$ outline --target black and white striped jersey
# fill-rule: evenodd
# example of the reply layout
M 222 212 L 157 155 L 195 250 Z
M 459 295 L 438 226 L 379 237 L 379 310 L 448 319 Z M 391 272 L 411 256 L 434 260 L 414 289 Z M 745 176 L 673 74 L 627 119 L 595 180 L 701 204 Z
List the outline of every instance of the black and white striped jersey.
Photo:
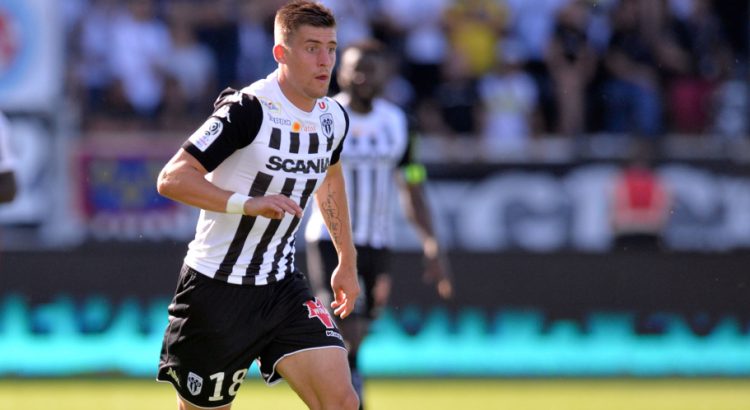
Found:
M 391 212 L 395 190 L 394 173 L 402 166 L 407 165 L 409 147 L 408 128 L 406 115 L 398 106 L 382 99 L 375 99 L 372 111 L 366 114 L 360 114 L 349 110 L 350 130 L 341 155 L 342 167 L 346 180 L 354 243 L 359 246 L 370 246 L 376 248 L 388 247 L 390 239 Z M 330 238 L 322 217 L 316 205 L 305 229 L 305 240 L 312 241 Z M 348 95 L 340 94 L 335 97 L 346 109 L 348 106 Z
M 227 89 L 216 100 L 214 113 L 183 145 L 184 149 L 195 157 L 209 171 L 206 178 L 218 187 L 253 197 L 282 194 L 292 198 L 304 209 L 323 180 L 330 165 L 337 163 L 348 127 L 348 115 L 338 103 L 327 97 L 318 100 L 312 112 L 304 112 L 288 101 L 281 91 L 275 72 L 240 91 Z M 234 284 L 263 285 L 280 280 L 294 270 L 295 234 L 299 226 L 299 218 L 287 214 L 280 220 L 201 210 L 197 225 L 195 238 L 189 245 L 184 263 L 205 275 Z
M 14 157 L 10 149 L 10 127 L 6 117 L 0 112 L 0 173 L 10 172 L 14 171 L 15 164 Z

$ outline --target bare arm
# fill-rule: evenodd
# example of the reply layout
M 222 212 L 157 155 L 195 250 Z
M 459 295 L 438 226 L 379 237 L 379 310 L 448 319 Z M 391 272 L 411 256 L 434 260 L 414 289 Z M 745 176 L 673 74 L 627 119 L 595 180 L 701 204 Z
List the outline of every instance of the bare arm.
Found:
M 357 297 L 360 291 L 357 276 L 356 263 L 356 251 L 353 243 L 345 185 L 341 164 L 337 163 L 329 167 L 322 185 L 316 193 L 315 198 L 338 254 L 339 263 L 332 276 L 331 283 L 335 299 L 332 305 L 334 313 L 344 318 L 350 314 L 353 309 Z
M 159 193 L 167 198 L 206 210 L 218 212 L 226 212 L 228 200 L 233 192 L 222 189 L 205 179 L 207 171 L 196 158 L 181 148 L 170 160 L 160 172 L 157 182 L 157 188 Z M 244 202 L 244 214 L 248 215 L 279 219 L 283 217 L 285 212 L 301 218 L 303 210 L 291 199 L 283 195 L 272 195 L 264 197 L 252 198 Z
M 401 174 L 397 174 L 397 179 L 405 215 L 416 229 L 421 239 L 426 265 L 424 279 L 429 282 L 434 282 L 440 296 L 446 299 L 451 297 L 453 292 L 447 260 L 441 252 L 433 227 L 431 213 L 425 197 L 422 183 L 408 183 Z

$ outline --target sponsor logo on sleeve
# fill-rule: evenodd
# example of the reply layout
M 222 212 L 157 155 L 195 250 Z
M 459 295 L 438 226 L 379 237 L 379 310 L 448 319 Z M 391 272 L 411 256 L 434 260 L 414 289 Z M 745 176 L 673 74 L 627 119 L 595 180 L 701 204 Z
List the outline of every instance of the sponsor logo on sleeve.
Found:
M 273 116 L 271 114 L 267 114 L 267 117 L 268 121 L 274 124 L 282 126 L 292 126 L 292 121 L 286 118 L 282 118 Z
M 275 112 L 279 110 L 279 104 L 275 102 L 268 99 L 262 97 L 258 97 L 259 101 L 265 106 L 268 111 Z
M 197 130 L 190 136 L 189 141 L 197 148 L 204 153 L 221 133 L 223 129 L 223 123 L 218 118 L 211 117 Z

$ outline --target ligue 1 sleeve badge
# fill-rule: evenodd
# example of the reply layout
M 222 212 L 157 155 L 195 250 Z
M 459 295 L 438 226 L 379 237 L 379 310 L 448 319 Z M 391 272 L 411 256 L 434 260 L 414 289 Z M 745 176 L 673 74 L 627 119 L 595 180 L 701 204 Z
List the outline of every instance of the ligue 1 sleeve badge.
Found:
M 223 123 L 218 119 L 214 117 L 210 117 L 204 124 L 189 137 L 189 141 L 202 152 L 205 152 L 208 148 L 220 135 L 223 129 Z
M 321 128 L 323 135 L 327 138 L 332 138 L 334 131 L 334 121 L 332 113 L 321 114 L 320 119 Z

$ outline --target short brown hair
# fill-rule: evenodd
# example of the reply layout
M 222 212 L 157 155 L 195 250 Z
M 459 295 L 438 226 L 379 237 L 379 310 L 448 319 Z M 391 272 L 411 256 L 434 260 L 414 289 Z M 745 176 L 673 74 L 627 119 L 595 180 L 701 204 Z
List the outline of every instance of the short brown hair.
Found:
M 284 42 L 302 26 L 307 25 L 315 27 L 336 27 L 336 22 L 333 14 L 330 9 L 317 2 L 305 0 L 295 0 L 280 8 L 276 13 L 274 25 L 274 35 L 276 44 Z

